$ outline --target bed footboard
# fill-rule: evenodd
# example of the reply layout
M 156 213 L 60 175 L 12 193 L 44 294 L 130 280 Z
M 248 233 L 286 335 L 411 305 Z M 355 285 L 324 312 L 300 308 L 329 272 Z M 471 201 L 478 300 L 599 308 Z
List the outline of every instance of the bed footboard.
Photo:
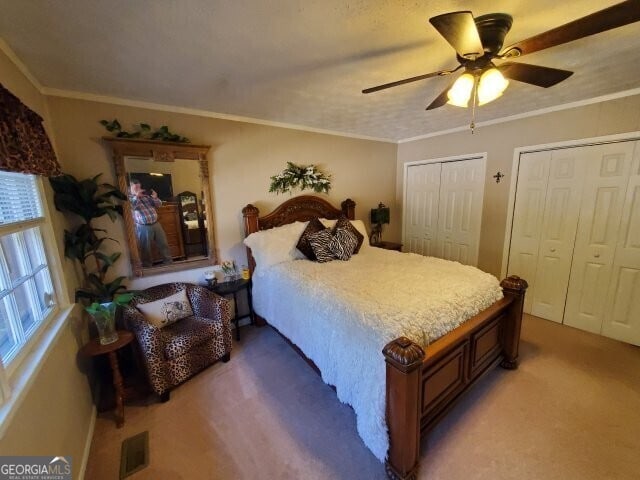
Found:
M 386 416 L 389 435 L 389 451 L 385 466 L 388 477 L 395 480 L 416 478 L 420 453 L 420 438 L 436 425 L 457 402 L 463 394 L 485 374 L 498 364 L 507 369 L 517 369 L 519 344 L 524 300 L 527 282 L 513 275 L 501 282 L 505 297 L 424 349 L 406 337 L 400 337 L 387 344 L 383 350 L 386 363 Z

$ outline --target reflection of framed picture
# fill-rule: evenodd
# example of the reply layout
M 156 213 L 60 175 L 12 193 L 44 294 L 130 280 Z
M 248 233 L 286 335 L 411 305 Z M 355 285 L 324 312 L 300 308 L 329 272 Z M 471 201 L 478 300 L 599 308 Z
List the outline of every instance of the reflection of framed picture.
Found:
M 171 174 L 163 173 L 165 174 L 155 173 L 143 173 L 141 172 L 137 173 L 134 172 L 128 173 L 129 177 L 129 181 L 136 179 L 140 181 L 143 189 L 150 193 L 151 190 L 155 190 L 161 200 L 168 201 L 172 199 L 173 195 L 172 181 Z

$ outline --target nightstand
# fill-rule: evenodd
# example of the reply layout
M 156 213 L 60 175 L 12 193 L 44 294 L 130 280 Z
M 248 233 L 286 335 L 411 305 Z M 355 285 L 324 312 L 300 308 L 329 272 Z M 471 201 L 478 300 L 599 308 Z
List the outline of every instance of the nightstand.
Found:
M 212 286 L 205 286 L 211 291 L 221 296 L 233 295 L 234 301 L 234 309 L 235 313 L 234 320 L 237 341 L 240 341 L 239 319 L 249 317 L 253 325 L 254 321 L 254 314 L 252 305 L 251 286 L 251 280 L 246 280 L 241 278 L 237 280 L 218 283 Z M 242 290 L 246 290 L 249 309 L 249 313 L 245 315 L 239 316 L 238 311 L 237 293 Z
M 399 251 L 400 253 L 402 246 L 402 244 L 393 242 L 382 241 L 377 243 L 372 243 L 371 246 L 384 249 L 391 250 Z

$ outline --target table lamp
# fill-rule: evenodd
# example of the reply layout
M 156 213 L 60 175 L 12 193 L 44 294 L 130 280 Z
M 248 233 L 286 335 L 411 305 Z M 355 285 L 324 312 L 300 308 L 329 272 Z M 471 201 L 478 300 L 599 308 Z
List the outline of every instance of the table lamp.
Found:
M 382 224 L 390 224 L 390 211 L 389 207 L 386 207 L 383 203 L 379 203 L 378 207 L 371 210 L 371 218 L 372 230 L 370 238 L 370 244 L 377 244 L 381 242 L 382 238 Z

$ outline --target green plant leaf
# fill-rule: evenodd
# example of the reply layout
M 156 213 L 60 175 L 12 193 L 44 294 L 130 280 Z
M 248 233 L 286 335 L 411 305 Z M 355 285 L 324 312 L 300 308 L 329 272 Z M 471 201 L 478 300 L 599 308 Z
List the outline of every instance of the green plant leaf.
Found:
M 101 252 L 95 252 L 95 257 L 102 262 L 102 266 L 100 270 L 103 274 L 107 272 L 109 268 L 113 266 L 118 259 L 120 258 L 121 254 L 120 252 L 116 252 L 110 255 L 105 254 Z
M 124 294 L 119 294 L 114 297 L 114 302 L 118 305 L 122 306 L 128 304 L 134 296 L 136 292 L 132 292 Z
M 110 122 L 106 120 L 100 120 L 100 122 L 99 123 L 105 127 L 107 131 L 112 132 L 121 130 L 121 126 L 117 119 L 114 119 L 114 120 Z

